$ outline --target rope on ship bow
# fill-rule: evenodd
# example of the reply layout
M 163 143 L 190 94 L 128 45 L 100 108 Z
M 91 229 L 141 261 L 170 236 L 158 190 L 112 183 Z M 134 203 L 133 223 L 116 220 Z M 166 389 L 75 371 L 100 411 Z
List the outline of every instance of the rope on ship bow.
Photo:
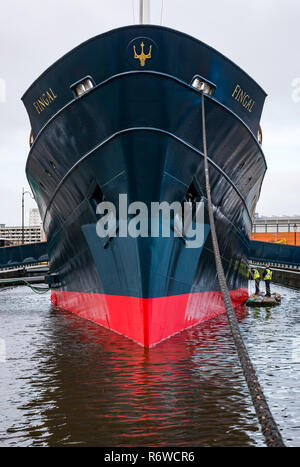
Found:
M 215 225 L 211 194 L 208 160 L 207 155 L 207 144 L 205 114 L 205 96 L 202 91 L 202 120 L 203 142 L 203 147 L 205 174 L 205 178 L 209 217 L 213 247 L 216 265 L 217 274 L 227 316 L 238 356 L 248 387 L 259 422 L 268 447 L 283 447 L 285 446 L 278 427 L 273 417 L 259 382 L 246 347 L 243 340 L 236 317 L 231 300 L 221 259 Z

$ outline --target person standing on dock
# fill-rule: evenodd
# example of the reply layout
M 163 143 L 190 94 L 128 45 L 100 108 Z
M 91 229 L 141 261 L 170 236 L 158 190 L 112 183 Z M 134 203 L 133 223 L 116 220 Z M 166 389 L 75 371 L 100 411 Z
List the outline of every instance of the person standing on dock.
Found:
M 269 267 L 269 264 L 267 264 L 263 272 L 263 278 L 265 282 L 266 288 L 266 296 L 269 297 L 271 296 L 270 287 L 270 285 L 272 277 L 272 272 Z

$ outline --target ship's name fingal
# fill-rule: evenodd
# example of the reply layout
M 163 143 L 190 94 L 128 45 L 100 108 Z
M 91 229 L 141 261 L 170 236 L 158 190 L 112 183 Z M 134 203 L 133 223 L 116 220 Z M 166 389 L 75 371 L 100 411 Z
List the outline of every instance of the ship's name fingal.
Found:
M 57 96 L 50 87 L 47 91 L 40 96 L 37 100 L 33 102 L 33 105 L 37 112 L 39 114 L 45 110 L 45 108 L 49 106 L 57 97 Z
M 234 91 L 232 95 L 235 99 L 237 101 L 247 110 L 251 113 L 254 106 L 255 102 L 247 93 L 247 92 L 242 89 L 239 84 L 237 84 Z

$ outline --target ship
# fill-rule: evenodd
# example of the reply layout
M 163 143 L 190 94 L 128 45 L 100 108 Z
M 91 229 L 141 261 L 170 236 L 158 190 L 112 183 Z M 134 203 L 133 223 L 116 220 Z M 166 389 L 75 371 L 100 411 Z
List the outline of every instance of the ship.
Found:
M 248 263 L 249 233 L 267 166 L 262 149 L 262 134 L 260 123 L 266 93 L 246 72 L 212 47 L 184 33 L 165 27 L 142 22 L 109 31 L 87 40 L 54 63 L 31 85 L 22 98 L 31 123 L 30 150 L 26 166 L 26 175 L 40 212 L 48 244 L 50 267 L 51 300 L 53 304 L 122 335 L 147 348 L 151 347 L 180 332 L 225 312 L 217 276 L 209 224 L 205 186 L 201 102 L 205 98 L 207 150 L 215 221 L 221 257 L 233 306 L 237 307 L 248 298 Z M 99 205 L 110 202 L 117 207 L 121 195 L 128 205 L 140 201 L 149 207 L 151 203 L 187 203 L 191 206 L 203 205 L 203 242 L 198 248 L 188 248 L 186 235 L 129 236 L 118 235 L 119 225 L 104 238 L 98 235 Z M 176 230 L 176 218 L 172 217 L 173 234 Z

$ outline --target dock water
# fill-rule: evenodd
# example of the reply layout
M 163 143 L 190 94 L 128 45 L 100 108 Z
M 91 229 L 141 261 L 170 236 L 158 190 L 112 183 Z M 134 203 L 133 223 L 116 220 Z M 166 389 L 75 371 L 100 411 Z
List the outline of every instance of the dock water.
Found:
M 44 295 L 34 294 L 28 287 L 13 287 L 0 290 L 0 308 L 2 355 L 0 366 L 0 384 L 1 390 L 0 411 L 3 415 L 0 430 L 0 446 L 169 446 L 265 446 L 230 334 L 227 318 L 223 315 L 176 335 L 150 351 L 146 351 L 127 339 L 70 313 L 50 306 L 50 291 Z M 300 304 L 300 291 L 276 285 L 276 290 L 282 297 L 282 304 L 273 308 L 247 308 L 243 306 L 237 310 L 237 317 L 248 349 L 274 416 L 288 446 L 300 446 L 300 412 L 299 403 L 300 381 Z

